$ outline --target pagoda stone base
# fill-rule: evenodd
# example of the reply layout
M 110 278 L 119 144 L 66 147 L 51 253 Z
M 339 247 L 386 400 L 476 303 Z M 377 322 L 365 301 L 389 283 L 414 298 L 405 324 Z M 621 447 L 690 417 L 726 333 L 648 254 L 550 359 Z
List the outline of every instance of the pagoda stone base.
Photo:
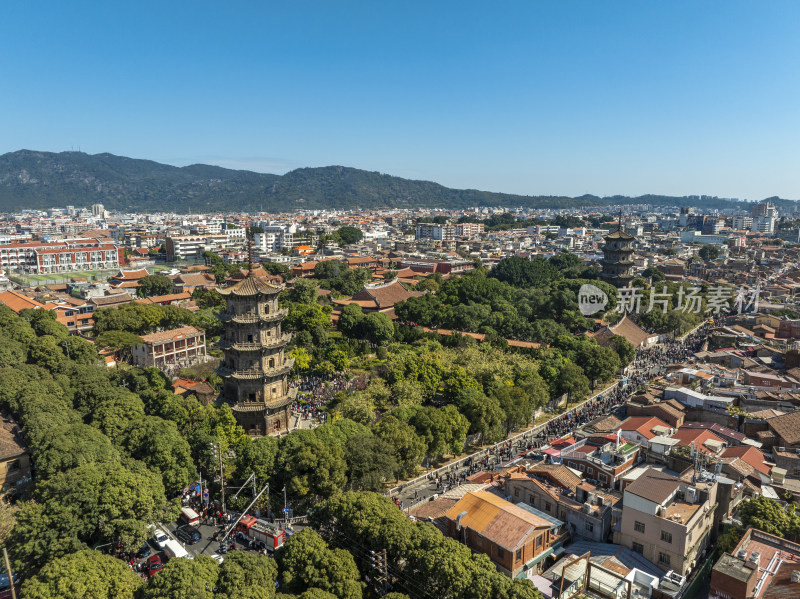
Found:
M 291 413 L 291 405 L 287 405 L 282 407 L 273 409 L 266 407 L 261 409 L 244 411 L 234 408 L 234 414 L 238 423 L 250 437 L 256 437 L 280 434 L 288 432 Z

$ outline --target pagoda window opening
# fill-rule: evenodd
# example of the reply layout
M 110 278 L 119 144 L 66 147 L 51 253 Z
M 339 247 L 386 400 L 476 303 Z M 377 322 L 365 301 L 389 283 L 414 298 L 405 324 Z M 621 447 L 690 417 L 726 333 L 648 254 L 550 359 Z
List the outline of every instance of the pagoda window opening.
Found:
M 256 400 L 256 394 L 254 393 L 249 393 L 248 396 L 248 401 L 255 402 Z
M 274 358 L 270 358 L 269 363 L 269 368 L 274 368 L 275 366 L 275 362 Z

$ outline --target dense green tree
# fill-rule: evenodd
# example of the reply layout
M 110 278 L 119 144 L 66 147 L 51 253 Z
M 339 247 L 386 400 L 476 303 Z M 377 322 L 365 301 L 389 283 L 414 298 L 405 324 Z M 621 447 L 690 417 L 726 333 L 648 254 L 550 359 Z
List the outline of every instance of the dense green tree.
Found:
M 386 441 L 367 432 L 353 437 L 347 441 L 345 448 L 345 455 L 348 471 L 348 488 L 355 490 L 378 491 L 383 489 L 383 484 L 393 478 L 398 469 L 397 463 L 393 455 L 393 448 Z
M 197 286 L 192 293 L 192 300 L 201 308 L 221 309 L 225 307 L 226 304 L 225 299 L 216 289 L 205 289 Z
M 67 364 L 67 358 L 58 340 L 55 337 L 48 335 L 38 337 L 31 342 L 29 352 L 29 361 L 34 364 L 38 365 L 52 372 L 59 372 L 63 371 Z
M 15 524 L 9 536 L 8 547 L 12 559 L 14 571 L 24 576 L 33 574 L 47 562 L 86 548 L 85 544 L 78 538 L 80 531 L 80 522 L 74 512 L 58 503 L 47 505 L 30 501 L 19 503 L 19 509 L 15 515 Z
M 357 243 L 363 239 L 363 232 L 358 228 L 350 226 L 343 226 L 336 231 L 335 235 L 340 239 L 343 244 L 347 245 Z
M 588 379 L 581 368 L 575 364 L 571 363 L 567 363 L 559 370 L 556 386 L 558 394 L 567 394 L 569 403 L 582 401 L 590 394 L 590 384 Z
M 362 595 L 362 588 L 359 571 L 351 554 L 343 549 L 331 549 L 320 535 L 311 529 L 305 529 L 290 537 L 276 556 L 279 568 L 282 587 L 291 592 L 301 593 L 310 588 L 316 588 L 333 593 L 339 599 L 360 599 Z
M 619 358 L 621 367 L 626 367 L 635 360 L 636 351 L 635 347 L 624 337 L 620 335 L 613 335 L 610 339 L 610 346 L 617 354 Z
M 362 308 L 357 304 L 348 304 L 343 308 L 339 317 L 337 325 L 340 331 L 345 335 L 352 338 L 361 338 L 362 334 L 361 325 L 364 319 Z
M 305 304 L 315 304 L 317 301 L 317 295 L 318 286 L 313 280 L 300 278 L 295 281 L 291 288 L 287 292 L 289 300 L 296 303 Z
M 375 435 L 389 444 L 393 449 L 395 459 L 398 465 L 397 477 L 407 477 L 412 475 L 420 465 L 426 450 L 426 443 L 416 432 L 412 426 L 391 414 L 389 414 L 380 419 L 373 428 Z
M 143 402 L 139 396 L 123 388 L 112 388 L 105 400 L 98 403 L 92 412 L 90 424 L 100 430 L 114 441 L 119 440 L 124 431 L 134 422 L 138 422 L 145 414 Z
M 257 482 L 264 483 L 273 476 L 278 452 L 278 440 L 274 437 L 260 437 L 249 443 L 243 444 L 236 457 L 236 475 L 243 480 L 255 473 Z
M 27 347 L 21 343 L 10 338 L 4 335 L 0 335 L 0 368 L 14 367 L 24 363 L 27 357 Z
M 139 280 L 139 285 L 137 289 L 137 294 L 141 297 L 149 297 L 153 296 L 166 295 L 171 293 L 174 286 L 172 281 L 165 275 L 148 275 Z
M 116 462 L 120 459 L 119 452 L 113 447 L 109 438 L 92 426 L 81 423 L 63 426 L 52 430 L 34 449 L 33 456 L 37 474 L 43 478 L 48 478 L 57 474 L 85 464 Z
M 341 490 L 346 485 L 346 465 L 343 449 L 337 445 L 326 445 L 312 433 L 300 435 L 301 430 L 294 433 L 281 439 L 277 463 L 279 478 L 286 487 L 291 496 L 307 502 L 319 497 L 326 497 Z
M 185 488 L 197 475 L 191 456 L 190 446 L 178 430 L 176 423 L 154 416 L 144 416 L 143 418 L 131 421 L 122 434 L 121 443 L 133 457 L 140 460 L 154 472 L 160 475 L 165 489 L 170 493 Z
M 620 360 L 618 355 L 613 349 L 601 346 L 594 343 L 584 342 L 577 351 L 575 359 L 576 363 L 583 369 L 584 373 L 590 380 L 593 389 L 597 381 L 604 382 L 613 378 L 620 366 Z
M 740 504 L 739 509 L 739 516 L 746 529 L 752 527 L 777 536 L 794 540 L 800 539 L 800 517 L 791 509 L 786 508 L 776 501 L 763 496 L 758 496 Z
M 394 404 L 401 407 L 408 406 L 421 405 L 425 399 L 425 391 L 421 383 L 417 381 L 407 379 L 403 379 L 398 381 L 391 386 L 391 399 Z
M 160 476 L 131 462 L 128 467 L 115 463 L 92 463 L 79 466 L 41 482 L 37 489 L 37 497 L 48 509 L 70 513 L 81 539 L 91 540 L 100 539 L 119 543 L 128 548 L 138 547 L 148 536 L 146 524 L 163 518 L 166 501 Z
M 466 388 L 456 397 L 455 404 L 458 409 L 470 422 L 469 434 L 479 434 L 481 443 L 488 443 L 500 441 L 504 438 L 506 416 L 496 396 L 487 397 L 481 389 Z
M 160 572 L 151 578 L 146 585 L 141 588 L 140 599 L 215 599 L 214 589 L 219 578 L 220 570 L 218 563 L 208 555 L 199 555 L 191 559 L 170 559 Z
M 135 591 L 141 586 L 142 580 L 123 561 L 97 551 L 84 550 L 55 559 L 44 566 L 37 575 L 26 580 L 22 589 L 23 596 L 32 599 L 106 599 L 112 597 L 116 599 L 133 599 Z
M 719 249 L 713 245 L 707 244 L 700 249 L 698 253 L 701 258 L 706 261 L 712 260 L 718 257 L 720 253 Z
M 522 427 L 530 423 L 533 417 L 534 407 L 529 396 L 521 387 L 513 386 L 504 386 L 497 389 L 493 395 L 499 406 L 505 416 L 504 421 L 506 435 L 516 428 Z
M 217 584 L 217 597 L 238 597 L 242 599 L 249 597 L 260 599 L 271 599 L 275 594 L 275 581 L 278 574 L 275 561 L 263 555 L 242 551 L 236 551 L 228 554 L 219 568 L 219 578 Z M 255 590 L 259 591 L 258 595 L 246 594 Z

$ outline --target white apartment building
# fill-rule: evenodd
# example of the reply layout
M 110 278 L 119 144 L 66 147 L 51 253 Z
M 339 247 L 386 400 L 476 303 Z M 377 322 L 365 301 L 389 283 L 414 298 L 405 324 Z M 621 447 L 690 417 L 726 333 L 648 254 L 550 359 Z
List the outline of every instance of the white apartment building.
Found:
M 734 216 L 732 220 L 732 228 L 735 230 L 750 230 L 753 225 L 753 218 L 748 216 Z
M 768 216 L 759 216 L 753 219 L 753 225 L 752 230 L 763 234 L 772 235 L 775 231 L 775 218 Z
M 166 238 L 166 247 L 167 261 L 172 261 L 189 258 L 200 259 L 204 251 L 208 251 L 215 252 L 222 248 L 226 248 L 228 241 L 228 236 L 224 234 L 220 234 L 214 235 L 210 234 L 208 235 L 191 235 L 171 236 Z

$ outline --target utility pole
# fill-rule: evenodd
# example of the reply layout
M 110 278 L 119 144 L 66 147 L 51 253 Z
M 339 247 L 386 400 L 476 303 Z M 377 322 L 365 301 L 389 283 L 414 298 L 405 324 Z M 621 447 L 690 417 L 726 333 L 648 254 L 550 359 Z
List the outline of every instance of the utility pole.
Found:
M 377 573 L 374 579 L 375 587 L 376 592 L 380 595 L 384 595 L 388 592 L 389 584 L 388 572 L 387 553 L 386 549 L 379 551 L 370 551 L 370 560 L 372 567 Z
M 225 490 L 224 471 L 223 458 L 221 448 L 221 444 L 219 441 L 211 443 L 212 449 L 219 461 L 219 467 L 221 491 L 221 498 L 222 510 L 224 516 L 226 514 L 225 497 Z
M 3 550 L 3 556 L 8 576 L 12 599 L 16 599 L 15 583 L 14 580 L 7 551 L 6 547 L 4 545 Z
M 288 508 L 287 493 L 287 489 L 285 485 L 283 489 L 284 499 L 284 514 L 285 526 L 288 526 Z

